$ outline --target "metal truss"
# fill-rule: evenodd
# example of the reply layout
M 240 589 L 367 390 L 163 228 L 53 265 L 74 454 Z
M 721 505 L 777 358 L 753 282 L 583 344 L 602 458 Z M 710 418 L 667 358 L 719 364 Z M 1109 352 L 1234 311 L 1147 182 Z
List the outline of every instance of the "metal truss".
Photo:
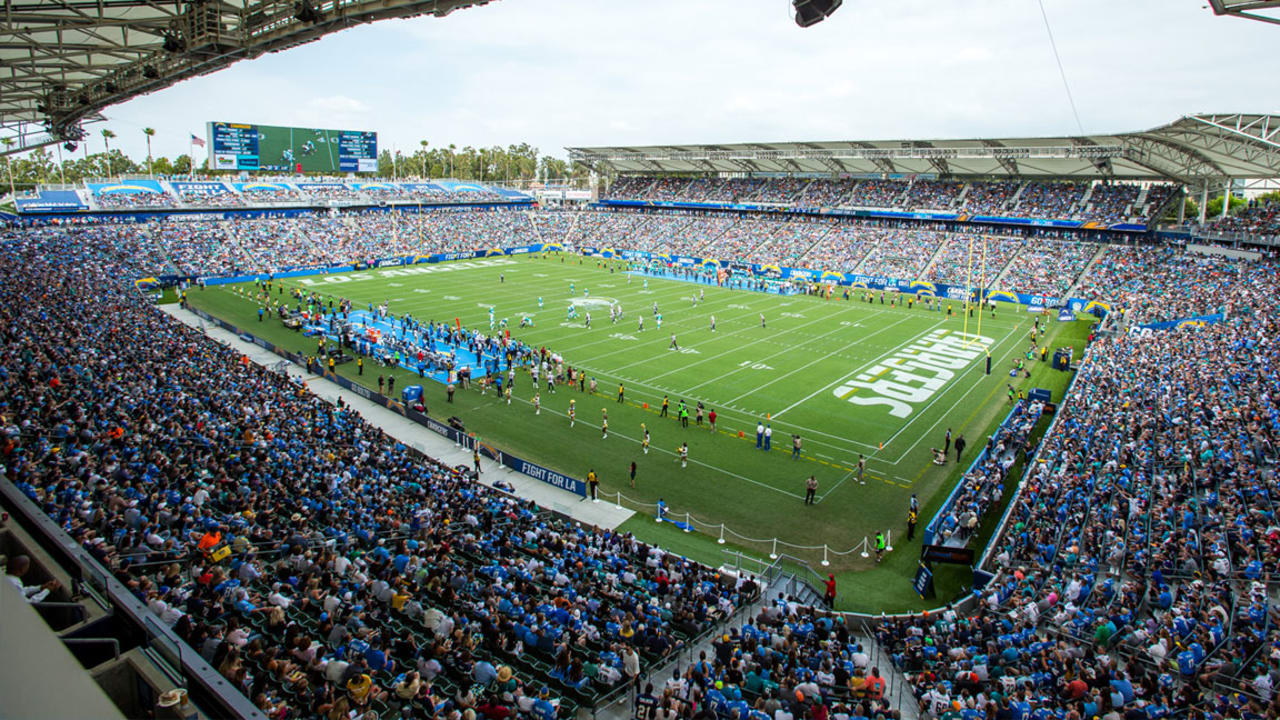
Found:
M 183 79 L 213 73 L 237 61 L 291 48 L 346 28 L 385 19 L 426 15 L 443 16 L 457 9 L 486 4 L 494 0 L 7 0 L 0 9 L 0 128 L 19 122 L 41 124 L 49 134 L 48 142 L 79 140 L 83 133 L 79 124 L 103 108 L 171 85 Z
M 569 148 L 570 158 L 593 165 L 608 164 L 617 172 L 728 174 L 732 173 L 891 174 L 929 174 L 972 177 L 1117 178 L 1144 180 L 1170 180 L 1186 184 L 1245 178 L 1280 178 L 1280 116 L 1235 113 L 1192 115 L 1150 130 L 1103 135 L 1045 138 L 769 143 L 734 145 Z
M 1261 14 L 1260 11 L 1271 11 L 1280 10 L 1280 0 L 1208 0 L 1215 14 L 1232 16 L 1275 24 L 1280 24 L 1280 17 Z

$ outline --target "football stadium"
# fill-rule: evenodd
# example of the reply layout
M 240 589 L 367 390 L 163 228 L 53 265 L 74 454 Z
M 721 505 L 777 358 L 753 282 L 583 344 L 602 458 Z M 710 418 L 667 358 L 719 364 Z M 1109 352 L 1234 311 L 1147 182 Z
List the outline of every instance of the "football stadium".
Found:
M 54 2 L 10 7 L 0 48 L 0 125 L 8 193 L 0 202 L 0 423 L 4 429 L 0 491 L 0 647 L 6 659 L 0 717 L 526 720 L 739 720 L 1280 718 L 1279 485 L 1277 479 L 1280 198 L 1280 116 L 1261 112 L 1187 112 L 1113 132 L 1053 134 L 1014 117 L 1010 135 L 673 143 L 662 122 L 638 135 L 618 124 L 619 143 L 459 150 L 432 139 L 403 154 L 394 128 L 357 127 L 342 113 L 293 126 L 234 107 L 191 130 L 162 116 L 141 130 L 146 156 L 122 151 L 120 103 L 247 67 L 357 24 L 499 22 L 509 2 L 95 3 Z M 788 31 L 842 33 L 863 8 L 830 0 L 793 0 Z M 1265 32 L 1279 3 L 1213 0 L 1196 22 Z M 1072 110 L 1080 120 L 1044 5 L 1038 8 Z M 180 134 L 184 156 L 153 156 L 156 133 Z

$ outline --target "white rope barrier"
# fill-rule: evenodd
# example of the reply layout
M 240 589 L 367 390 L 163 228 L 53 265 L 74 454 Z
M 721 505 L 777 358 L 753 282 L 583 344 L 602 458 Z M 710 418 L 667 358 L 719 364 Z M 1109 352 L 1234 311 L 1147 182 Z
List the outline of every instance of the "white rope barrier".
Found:
M 792 543 L 777 537 L 757 538 L 741 534 L 721 522 L 715 523 L 707 522 L 692 515 L 691 511 L 684 511 L 682 521 L 671 520 L 672 516 L 681 517 L 664 504 L 639 501 L 616 491 L 614 495 L 615 506 L 620 509 L 627 507 L 638 510 L 653 509 L 657 511 L 654 516 L 655 522 L 668 522 L 678 526 L 686 533 L 697 531 L 714 536 L 718 545 L 725 545 L 732 539 L 734 543 L 767 547 L 769 560 L 777 560 L 780 556 L 779 548 L 789 551 L 812 552 L 814 557 L 821 550 L 821 565 L 829 568 L 832 556 L 842 557 L 858 553 L 859 557 L 865 559 L 871 556 L 870 536 L 864 536 L 862 541 L 845 550 L 834 550 L 829 544 L 807 545 Z M 885 530 L 885 551 L 892 552 L 892 530 Z

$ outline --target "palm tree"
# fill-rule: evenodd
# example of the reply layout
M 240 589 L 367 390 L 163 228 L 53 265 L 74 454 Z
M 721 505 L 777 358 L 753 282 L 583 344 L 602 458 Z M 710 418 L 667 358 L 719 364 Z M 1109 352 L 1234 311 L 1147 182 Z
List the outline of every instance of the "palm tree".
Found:
M 6 149 L 5 157 L 8 170 L 10 190 L 10 195 L 14 198 L 16 204 L 16 195 L 12 167 L 11 156 L 9 150 L 15 142 L 12 137 L 4 137 L 1 141 Z
M 453 173 L 453 155 L 456 148 L 456 144 L 450 143 L 448 147 L 449 152 L 448 157 L 448 171 L 447 173 L 451 178 Z
M 153 128 L 148 127 L 143 129 L 143 132 L 146 137 L 147 148 L 148 170 L 149 177 L 154 178 L 152 170 L 152 161 L 151 140 L 156 132 Z
M 104 142 L 104 146 L 106 150 L 106 176 L 110 178 L 111 170 L 109 140 L 116 137 L 116 135 L 113 131 L 104 128 L 101 132 Z
M 423 157 L 422 162 L 423 169 L 422 176 L 424 180 L 428 178 L 427 167 L 427 148 L 430 143 L 426 140 L 420 140 L 420 145 L 422 148 Z

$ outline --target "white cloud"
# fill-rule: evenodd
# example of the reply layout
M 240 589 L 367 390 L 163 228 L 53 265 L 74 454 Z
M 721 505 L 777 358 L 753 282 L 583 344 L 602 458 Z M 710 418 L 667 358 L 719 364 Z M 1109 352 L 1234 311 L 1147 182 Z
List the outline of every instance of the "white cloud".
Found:
M 259 58 L 106 111 L 126 151 L 141 154 L 143 124 L 158 128 L 157 153 L 186 152 L 186 134 L 214 119 L 378 130 L 383 147 L 416 148 L 420 138 L 437 145 L 531 143 L 554 155 L 571 145 L 1036 135 L 1077 132 L 1036 3 L 1024 0 L 848 2 L 826 22 L 802 31 L 789 20 L 786 0 L 649 0 L 640 3 L 587 0 L 503 0 L 441 18 L 423 18 L 359 27 L 282 53 Z M 1198 4 L 1155 0 L 1046 0 L 1046 7 L 1086 131 L 1145 129 L 1199 111 L 1268 111 L 1258 100 L 1280 97 L 1280 76 L 1264 71 L 1278 35 L 1272 26 L 1214 16 Z

